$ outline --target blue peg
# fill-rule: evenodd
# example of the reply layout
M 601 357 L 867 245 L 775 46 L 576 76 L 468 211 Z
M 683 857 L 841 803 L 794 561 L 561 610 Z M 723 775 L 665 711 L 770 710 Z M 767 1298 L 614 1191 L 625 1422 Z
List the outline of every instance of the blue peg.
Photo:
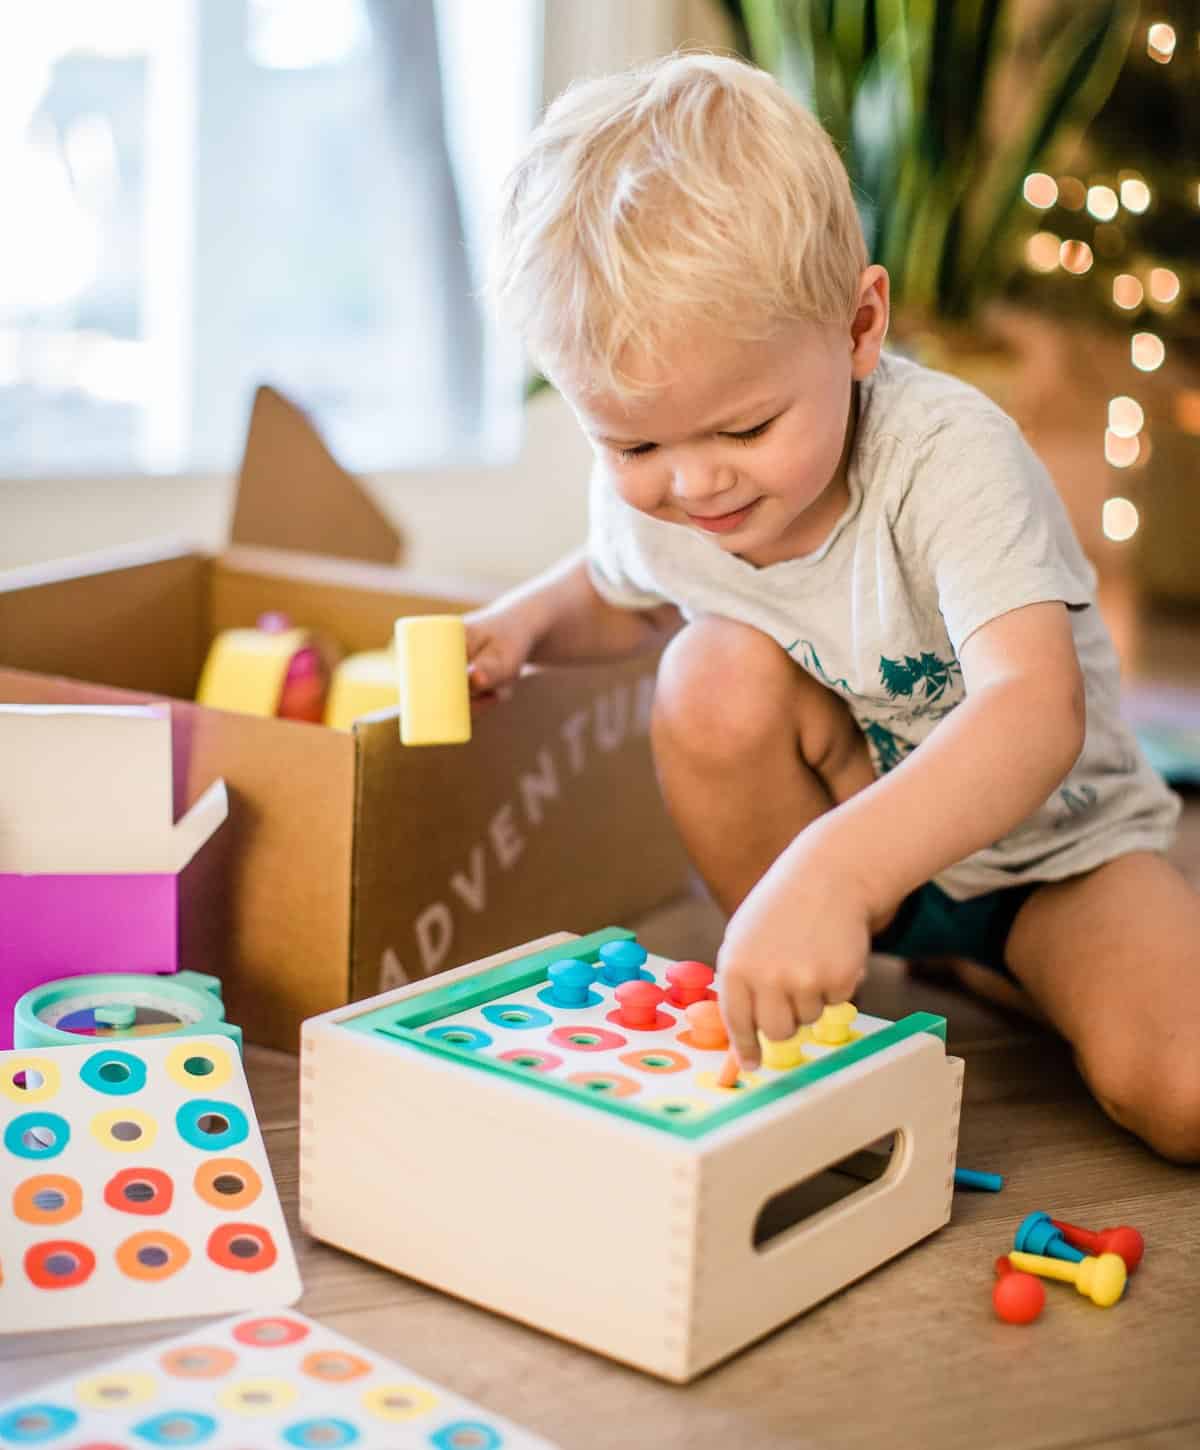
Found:
M 1049 1214 L 1038 1210 L 1026 1216 L 1017 1229 L 1013 1247 L 1018 1251 L 1075 1262 L 1080 1262 L 1086 1257 L 1085 1253 L 1067 1242 L 1059 1229 L 1054 1226 Z
M 589 990 L 595 978 L 595 970 L 587 963 L 579 959 L 567 958 L 552 963 L 547 970 L 549 985 L 538 994 L 541 1000 L 552 1006 L 569 1009 L 579 1009 L 599 1004 L 602 999 L 598 994 Z
M 622 940 L 607 943 L 599 949 L 598 955 L 600 959 L 599 980 L 606 986 L 615 987 L 632 980 L 651 977 L 651 973 L 641 970 L 648 956 L 644 947 L 634 940 Z

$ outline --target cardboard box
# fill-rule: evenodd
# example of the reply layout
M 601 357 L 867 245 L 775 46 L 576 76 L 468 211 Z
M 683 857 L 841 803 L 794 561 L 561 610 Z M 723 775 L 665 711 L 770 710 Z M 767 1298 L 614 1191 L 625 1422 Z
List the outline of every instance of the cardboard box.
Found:
M 105 708 L 0 705 L 0 962 L 0 1048 L 11 1048 L 14 1004 L 23 993 L 44 982 L 90 972 L 176 972 L 178 965 L 178 875 L 227 816 L 225 782 L 213 781 L 181 819 L 175 822 L 172 801 L 171 725 L 168 707 Z
M 251 623 L 265 609 L 279 609 L 355 652 L 385 645 L 398 615 L 470 609 L 484 594 L 467 585 L 417 579 L 401 569 L 235 545 L 217 557 L 180 548 L 144 549 L 0 575 L 0 700 L 40 704 L 135 704 L 166 697 L 172 700 L 175 812 L 181 815 L 216 777 L 225 778 L 230 794 L 229 822 L 182 873 L 180 965 L 222 977 L 227 1018 L 241 1025 L 249 1041 L 295 1052 L 302 1019 L 528 939 L 567 917 L 585 930 L 636 917 L 686 889 L 687 863 L 659 797 L 646 736 L 656 659 L 532 673 L 519 683 L 510 702 L 478 712 L 470 745 L 403 749 L 394 711 L 368 717 L 347 733 L 307 724 L 232 714 L 191 703 L 207 647 L 217 630 Z M 293 504 L 299 470 L 275 486 Z

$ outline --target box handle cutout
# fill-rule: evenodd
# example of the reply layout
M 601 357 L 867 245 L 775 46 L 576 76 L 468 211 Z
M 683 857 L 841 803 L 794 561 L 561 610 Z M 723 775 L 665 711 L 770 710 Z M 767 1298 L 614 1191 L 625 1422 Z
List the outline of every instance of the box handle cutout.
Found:
M 781 1237 L 810 1226 L 812 1220 L 856 1194 L 871 1191 L 892 1166 L 903 1158 L 904 1133 L 898 1130 L 830 1164 L 823 1169 L 775 1193 L 766 1200 L 755 1219 L 752 1232 L 752 1247 L 759 1253 L 778 1244 Z

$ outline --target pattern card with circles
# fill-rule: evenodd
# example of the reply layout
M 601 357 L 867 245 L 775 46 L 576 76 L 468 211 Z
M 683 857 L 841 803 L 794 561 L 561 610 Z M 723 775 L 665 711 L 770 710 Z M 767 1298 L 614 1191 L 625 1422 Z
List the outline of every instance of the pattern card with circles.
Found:
M 172 1036 L 99 1046 L 56 1047 L 0 1052 L 0 1332 L 24 1332 L 233 1312 L 294 1302 L 302 1292 L 298 1272 L 237 1048 L 226 1038 Z
M 33 1444 L 65 1450 L 130 1450 L 150 1446 L 204 1446 L 211 1450 L 293 1450 L 297 1447 L 354 1447 L 365 1450 L 556 1450 L 552 1444 L 291 1310 L 232 1317 L 179 1338 L 148 1345 L 99 1370 L 88 1370 L 37 1388 L 0 1407 L 0 1446 Z

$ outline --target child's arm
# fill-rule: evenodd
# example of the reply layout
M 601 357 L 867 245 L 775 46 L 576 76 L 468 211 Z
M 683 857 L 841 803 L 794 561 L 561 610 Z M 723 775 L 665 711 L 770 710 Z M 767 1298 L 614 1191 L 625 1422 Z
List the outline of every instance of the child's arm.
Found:
M 1009 832 L 1040 806 L 1071 769 L 1083 745 L 1085 721 L 1084 689 L 1067 610 L 1059 603 L 1038 603 L 1005 614 L 972 633 L 960 650 L 966 698 L 901 765 L 808 826 L 778 858 L 731 918 L 718 961 L 722 1004 L 734 1048 L 745 1068 L 758 1064 L 757 1026 L 815 1020 L 825 1002 L 848 999 L 863 974 L 872 934 L 882 927 L 905 895 L 951 865 Z
M 583 551 L 578 551 L 527 583 L 505 594 L 497 602 L 466 616 L 467 642 L 471 688 L 475 693 L 495 690 L 516 678 L 525 662 L 562 663 L 610 658 L 632 654 L 666 637 L 679 620 L 672 606 L 648 610 L 629 610 L 608 603 L 593 586 Z

